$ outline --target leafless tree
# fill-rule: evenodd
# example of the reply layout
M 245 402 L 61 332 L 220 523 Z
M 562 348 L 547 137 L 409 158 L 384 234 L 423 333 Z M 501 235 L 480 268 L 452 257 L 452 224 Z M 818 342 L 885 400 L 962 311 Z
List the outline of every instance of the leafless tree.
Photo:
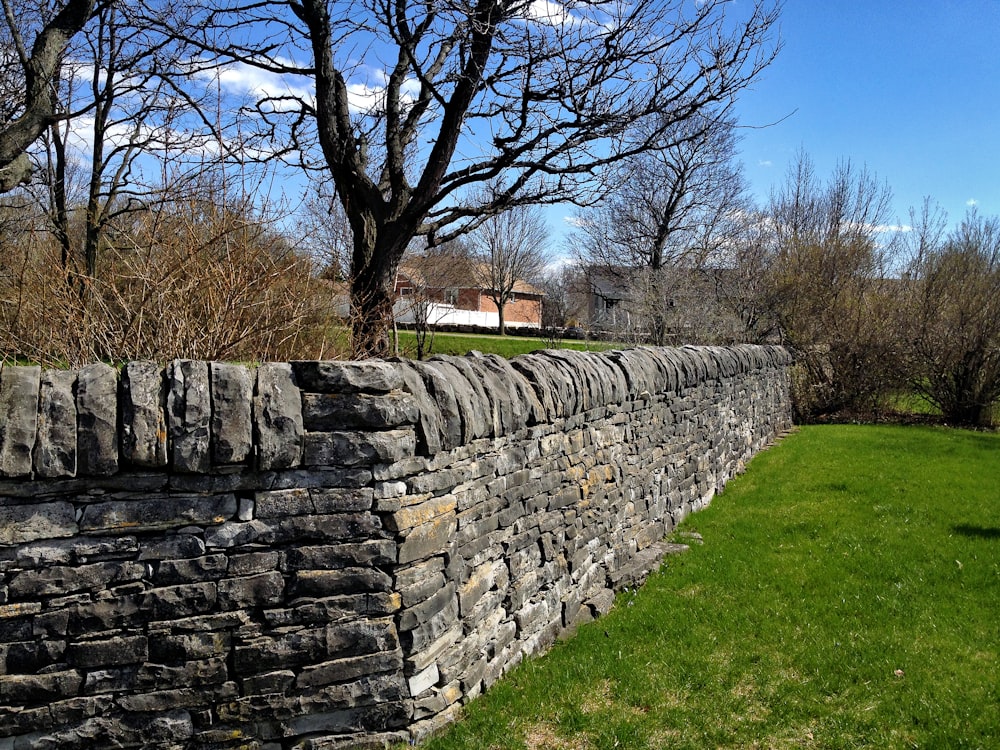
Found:
M 515 298 L 518 284 L 525 284 L 527 280 L 540 277 L 548 258 L 547 247 L 549 235 L 543 214 L 538 206 L 516 205 L 506 211 L 489 217 L 468 236 L 474 263 L 476 278 L 484 294 L 494 302 L 499 315 L 498 334 L 506 335 L 505 308 Z
M 278 90 L 259 97 L 258 113 L 276 152 L 306 149 L 314 136 L 352 228 L 351 297 L 358 315 L 352 332 L 357 355 L 384 354 L 392 304 L 390 285 L 405 248 L 415 235 L 427 235 L 435 245 L 515 205 L 590 199 L 601 190 L 602 168 L 646 149 L 673 126 L 711 107 L 726 106 L 769 64 L 777 48 L 771 42 L 778 11 L 770 2 L 758 0 L 741 16 L 726 0 L 640 0 L 624 3 L 601 0 L 545 3 L 528 0 L 480 0 L 468 3 L 416 2 L 409 0 L 304 0 L 278 3 L 238 2 L 184 7 L 184 36 L 211 54 L 276 75 L 302 75 L 315 85 L 314 97 Z M 486 204 L 470 199 L 476 185 L 490 181 L 497 185 Z M 629 128 L 654 115 L 656 124 L 636 138 Z
M 544 294 L 542 302 L 542 328 L 550 331 L 557 330 L 570 326 L 576 326 L 584 319 L 586 312 L 586 282 L 581 268 L 573 263 L 566 263 L 545 272 L 541 278 L 533 282 Z
M 297 220 L 294 232 L 300 250 L 313 258 L 321 270 L 321 275 L 332 281 L 341 281 L 349 277 L 351 251 L 353 240 L 349 223 L 330 181 L 314 180 L 310 185 L 301 210 L 297 212 Z
M 135 24 L 123 6 L 111 4 L 96 7 L 93 21 L 74 39 L 53 89 L 61 119 L 50 126 L 43 137 L 44 144 L 41 198 L 62 248 L 62 258 L 68 277 L 78 279 L 81 293 L 98 273 L 98 254 L 109 226 L 123 213 L 143 208 L 153 193 L 159 167 L 170 162 L 168 146 L 176 150 L 201 145 L 181 133 L 183 116 L 192 109 L 172 95 L 174 83 L 161 74 L 178 71 L 177 51 L 156 32 Z M 180 197 L 182 183 L 191 177 L 176 169 L 170 172 L 173 198 Z M 202 156 L 197 171 L 209 169 Z M 147 159 L 146 169 L 154 174 L 143 174 L 142 159 Z
M 923 212 L 914 218 L 915 254 L 907 275 L 905 293 L 908 303 L 903 309 L 902 319 L 906 325 L 913 387 L 941 409 L 945 419 L 959 425 L 992 426 L 994 405 L 1000 397 L 1000 217 L 985 218 L 972 210 L 957 228 L 945 236 L 943 215 L 926 203 Z
M 766 210 L 749 207 L 747 211 L 735 220 L 719 264 L 721 289 L 719 299 L 721 305 L 739 325 L 740 332 L 735 339 L 744 343 L 764 343 L 778 339 L 778 323 L 776 316 L 778 302 L 772 280 L 777 254 L 772 223 Z
M 840 163 L 828 182 L 821 183 L 808 156 L 801 153 L 790 169 L 785 185 L 773 196 L 769 219 L 774 236 L 774 249 L 768 274 L 769 294 L 781 339 L 800 353 L 796 407 L 803 418 L 869 405 L 897 383 L 902 370 L 890 364 L 899 359 L 899 341 L 892 313 L 894 286 L 892 275 L 900 253 L 898 235 L 890 221 L 891 189 L 866 170 L 857 170 L 848 162 Z
M 729 236 L 734 218 L 746 213 L 745 183 L 736 151 L 736 124 L 729 114 L 706 111 L 669 126 L 661 134 L 661 143 L 620 163 L 612 170 L 616 187 L 599 203 L 578 213 L 577 245 L 583 262 L 621 274 L 621 283 L 632 286 L 634 318 L 654 343 L 665 344 L 669 328 L 687 327 L 690 302 L 703 297 L 703 289 L 711 281 L 703 275 Z M 639 127 L 650 128 L 648 121 Z
M 399 301 L 400 312 L 411 318 L 416 340 L 416 356 L 419 361 L 433 350 L 434 337 L 438 326 L 457 301 L 448 299 L 449 290 L 456 289 L 469 285 L 473 274 L 473 264 L 468 248 L 462 240 L 456 239 L 435 247 L 411 248 L 404 257 L 401 275 L 406 277 L 399 282 L 404 293 Z
M 28 150 L 47 129 L 62 117 L 54 90 L 54 84 L 60 72 L 64 54 L 71 39 L 85 27 L 97 9 L 106 4 L 95 0 L 25 0 L 0 0 L 5 20 L 0 27 L 0 96 L 4 102 L 0 106 L 0 192 L 7 192 L 28 180 L 32 170 Z

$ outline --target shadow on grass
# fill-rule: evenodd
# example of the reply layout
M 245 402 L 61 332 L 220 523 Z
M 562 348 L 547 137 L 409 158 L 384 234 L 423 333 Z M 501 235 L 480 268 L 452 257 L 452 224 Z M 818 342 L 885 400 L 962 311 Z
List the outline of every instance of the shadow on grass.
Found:
M 1000 539 L 1000 527 L 986 527 L 967 524 L 960 524 L 952 527 L 953 531 L 964 536 L 975 537 L 987 539 Z

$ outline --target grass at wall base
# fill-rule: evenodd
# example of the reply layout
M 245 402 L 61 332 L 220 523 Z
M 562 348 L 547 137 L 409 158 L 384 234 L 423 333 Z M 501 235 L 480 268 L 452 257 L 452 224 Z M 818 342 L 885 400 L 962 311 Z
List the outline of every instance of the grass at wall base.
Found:
M 759 457 L 706 510 L 689 518 L 680 530 L 698 530 L 705 542 L 672 559 L 638 591 L 621 595 L 614 610 L 541 658 L 527 661 L 467 708 L 465 719 L 423 746 L 431 750 L 530 748 L 534 750 L 658 748 L 1000 748 L 1000 435 L 927 427 L 825 425 L 805 427 Z

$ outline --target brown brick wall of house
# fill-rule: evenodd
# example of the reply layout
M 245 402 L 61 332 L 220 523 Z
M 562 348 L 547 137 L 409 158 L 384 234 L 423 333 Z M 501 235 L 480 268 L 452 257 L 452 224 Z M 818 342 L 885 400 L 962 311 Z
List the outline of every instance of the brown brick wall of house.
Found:
M 537 298 L 532 298 L 517 296 L 515 300 L 507 303 L 505 307 L 505 322 L 510 323 L 531 323 L 541 325 L 541 300 Z M 498 313 L 497 307 L 491 298 L 483 294 L 480 310 L 484 312 Z

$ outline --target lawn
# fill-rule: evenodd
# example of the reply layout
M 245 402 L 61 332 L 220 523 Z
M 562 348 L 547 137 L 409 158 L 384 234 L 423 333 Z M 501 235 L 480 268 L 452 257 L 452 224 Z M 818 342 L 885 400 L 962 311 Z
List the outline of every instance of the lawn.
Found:
M 507 358 L 543 349 L 563 348 L 584 351 L 600 351 L 627 346 L 622 344 L 599 341 L 560 339 L 551 339 L 531 337 L 444 333 L 439 331 L 434 337 L 432 354 L 463 355 L 473 350 L 489 353 L 495 353 Z M 405 356 L 416 356 L 416 338 L 413 332 L 400 330 L 399 335 L 400 352 Z
M 465 719 L 425 745 L 428 749 L 779 748 L 1000 748 L 1000 435 L 923 427 L 826 426 L 803 427 L 754 461 L 706 510 L 689 518 L 679 531 L 699 531 L 705 542 L 670 560 L 639 591 L 621 594 L 614 610 L 541 658 L 529 660 L 468 707 Z

